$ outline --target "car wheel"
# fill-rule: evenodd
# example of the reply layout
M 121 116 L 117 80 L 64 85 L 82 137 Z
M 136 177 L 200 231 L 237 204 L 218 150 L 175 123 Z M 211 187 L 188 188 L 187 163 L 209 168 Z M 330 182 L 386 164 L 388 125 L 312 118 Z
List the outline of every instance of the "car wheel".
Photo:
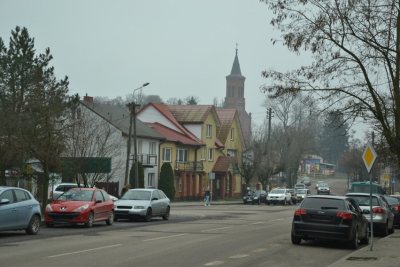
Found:
M 291 238 L 292 244 L 298 245 L 300 244 L 302 239 L 293 235 L 293 232 L 291 232 Z
M 286 199 L 284 199 L 283 204 L 283 205 L 287 205 L 287 203 Z
M 112 225 L 114 221 L 114 211 L 111 211 L 109 216 L 107 220 L 106 219 L 106 224 L 108 225 Z
M 165 214 L 162 216 L 163 220 L 168 220 L 170 215 L 170 207 L 167 207 Z
M 27 234 L 33 235 L 37 234 L 40 228 L 40 220 L 39 216 L 35 214 L 36 215 L 33 215 L 30 221 L 27 229 L 25 230 Z
M 260 201 L 259 199 L 257 204 L 260 205 Z
M 358 230 L 356 227 L 355 232 L 355 233 L 353 237 L 349 243 L 349 246 L 350 248 L 355 250 L 356 248 L 357 250 L 358 244 Z
M 53 228 L 54 226 L 54 224 L 46 223 L 46 227 L 49 228 Z
M 393 234 L 394 232 L 394 223 L 392 223 L 392 227 L 389 231 L 388 229 L 388 234 Z
M 386 222 L 386 223 L 383 230 L 382 234 L 385 238 L 389 233 L 388 232 L 388 222 Z
M 270 205 L 270 203 L 268 202 L 264 203 L 267 205 Z
M 88 228 L 91 228 L 93 226 L 94 216 L 93 212 L 90 212 L 88 216 L 88 219 L 86 223 L 85 222 L 85 226 Z
M 365 232 L 365 236 L 364 238 L 360 240 L 362 244 L 367 244 L 368 246 L 370 238 L 369 237 L 369 233 L 368 228 L 367 226 Z
M 144 219 L 146 222 L 150 222 L 150 221 L 152 217 L 152 210 L 149 208 L 148 208 L 145 216 Z

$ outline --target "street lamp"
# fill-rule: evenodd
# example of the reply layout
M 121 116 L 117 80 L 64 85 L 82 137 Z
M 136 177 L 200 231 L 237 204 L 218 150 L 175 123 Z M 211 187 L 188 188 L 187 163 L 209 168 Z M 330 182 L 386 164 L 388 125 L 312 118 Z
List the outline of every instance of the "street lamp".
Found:
M 128 140 L 127 153 L 126 166 L 125 181 L 125 185 L 128 184 L 129 168 L 129 158 L 131 151 L 131 145 L 132 125 L 132 119 L 134 122 L 134 146 L 135 166 L 135 188 L 139 188 L 138 173 L 138 167 L 137 152 L 137 148 L 136 121 L 136 106 L 134 101 L 126 105 L 129 107 L 130 113 L 130 122 Z M 148 85 L 149 85 L 149 83 L 145 83 L 140 87 L 138 88 L 133 90 L 133 94 L 135 93 L 134 92 Z

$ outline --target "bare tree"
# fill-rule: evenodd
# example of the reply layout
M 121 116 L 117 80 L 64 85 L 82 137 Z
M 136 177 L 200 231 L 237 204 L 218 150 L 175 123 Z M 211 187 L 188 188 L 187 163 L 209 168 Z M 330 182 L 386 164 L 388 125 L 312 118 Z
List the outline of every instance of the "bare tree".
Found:
M 289 0 L 285 1 L 271 0 L 260 0 L 266 3 L 274 13 L 274 17 L 271 21 L 271 25 L 282 32 L 282 40 L 273 40 L 273 44 L 281 41 L 292 52 L 308 51 L 312 54 L 313 62 L 308 66 L 301 66 L 299 69 L 287 72 L 281 72 L 271 69 L 263 72 L 263 77 L 272 79 L 271 83 L 262 87 L 262 91 L 266 92 L 273 97 L 279 97 L 286 94 L 297 94 L 301 92 L 312 94 L 325 109 L 344 116 L 351 124 L 357 118 L 364 118 L 376 132 L 382 135 L 386 141 L 391 152 L 400 160 L 400 50 L 400 11 L 398 1 L 381 0 L 373 1 L 362 0 L 356 1 L 341 1 L 319 0 L 305 1 Z

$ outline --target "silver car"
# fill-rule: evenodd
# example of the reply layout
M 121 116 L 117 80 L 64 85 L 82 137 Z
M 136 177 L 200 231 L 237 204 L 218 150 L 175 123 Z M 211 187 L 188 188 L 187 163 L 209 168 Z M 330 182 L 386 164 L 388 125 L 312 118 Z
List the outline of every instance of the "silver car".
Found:
M 152 217 L 156 217 L 158 216 L 163 218 L 163 220 L 168 220 L 170 215 L 170 199 L 165 195 L 163 191 L 156 189 L 130 189 L 118 200 L 114 202 L 115 212 L 115 216 L 114 221 L 117 221 L 119 219 L 128 219 L 132 220 L 136 218 L 142 218 L 149 223 Z
M 297 194 L 297 200 L 298 202 L 302 202 L 307 196 L 311 195 L 311 193 L 309 189 L 295 189 L 295 190 Z
M 25 230 L 27 234 L 37 234 L 40 228 L 41 216 L 40 204 L 33 196 L 30 192 L 24 189 L 14 187 L 0 186 L 0 231 L 9 230 Z
M 317 189 L 317 194 L 328 194 L 329 196 L 330 192 L 330 188 L 328 184 L 326 183 L 319 183 Z
M 383 236 L 394 233 L 394 215 L 390 209 L 388 204 L 383 195 L 372 194 L 372 215 L 374 232 L 375 231 L 381 232 Z M 366 209 L 370 210 L 370 194 L 366 193 L 349 193 L 345 195 L 355 200 L 363 210 Z M 370 222 L 370 216 L 366 215 L 367 220 Z

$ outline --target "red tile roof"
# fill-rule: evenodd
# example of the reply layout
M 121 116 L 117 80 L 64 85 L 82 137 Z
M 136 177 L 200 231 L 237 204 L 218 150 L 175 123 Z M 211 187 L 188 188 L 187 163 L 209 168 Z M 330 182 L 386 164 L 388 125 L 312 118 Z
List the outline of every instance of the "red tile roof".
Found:
M 219 156 L 212 170 L 212 172 L 227 172 L 230 167 L 232 163 L 236 161 L 236 159 L 235 157 L 227 156 Z
M 210 112 L 214 111 L 215 113 L 215 109 L 213 105 L 168 105 L 168 108 L 179 123 L 199 123 L 203 124 Z M 219 124 L 219 121 L 217 121 L 217 124 Z
M 174 130 L 159 123 L 145 123 L 151 127 L 160 134 L 164 136 L 167 140 L 167 141 L 174 142 L 186 145 L 190 145 L 201 146 L 205 144 L 201 142 L 198 142 L 185 135 Z
M 230 129 L 231 129 L 237 110 L 235 109 L 216 109 L 216 111 L 221 123 L 221 126 L 217 128 L 217 135 L 218 139 L 220 139 L 222 143 L 225 143 L 230 133 Z

